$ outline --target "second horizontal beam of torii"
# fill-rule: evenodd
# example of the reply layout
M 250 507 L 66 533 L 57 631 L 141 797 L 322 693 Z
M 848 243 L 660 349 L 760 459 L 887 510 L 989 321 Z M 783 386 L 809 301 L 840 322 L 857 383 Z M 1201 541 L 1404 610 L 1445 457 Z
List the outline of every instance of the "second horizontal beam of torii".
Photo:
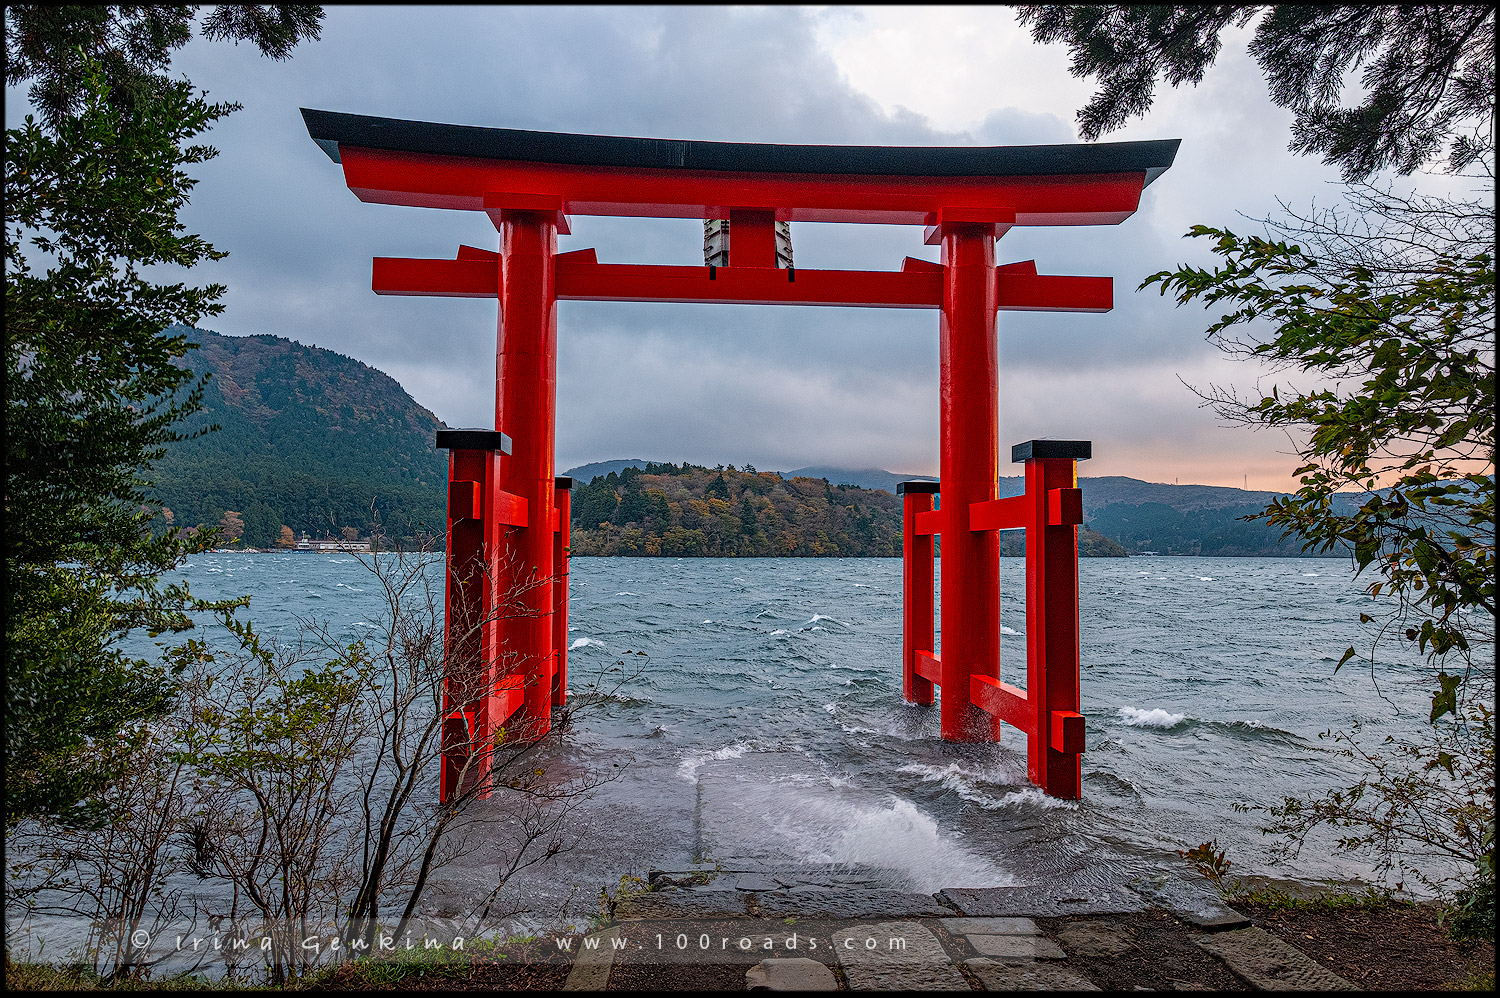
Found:
M 556 255 L 556 297 L 560 300 L 680 302 L 929 308 L 943 307 L 943 266 L 909 257 L 897 272 L 822 270 L 764 267 L 676 266 L 598 263 L 593 248 Z M 375 257 L 373 263 L 372 290 L 383 295 L 498 298 L 500 290 L 499 254 L 463 245 L 454 260 Z M 1033 260 L 995 267 L 996 299 L 998 310 L 1104 312 L 1112 309 L 1112 279 L 1108 277 L 1038 275 Z

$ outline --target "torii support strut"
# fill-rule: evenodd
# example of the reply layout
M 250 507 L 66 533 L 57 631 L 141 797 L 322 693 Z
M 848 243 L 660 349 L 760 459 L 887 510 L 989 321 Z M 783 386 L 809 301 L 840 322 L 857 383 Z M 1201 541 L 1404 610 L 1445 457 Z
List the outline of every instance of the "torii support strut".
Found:
M 933 507 L 940 483 L 914 480 L 897 484 L 903 499 L 903 695 L 909 703 L 932 704 L 934 687 L 968 690 L 968 699 L 948 697 L 941 720 L 944 738 L 960 738 L 989 728 L 996 739 L 1003 721 L 1028 734 L 1028 778 L 1051 795 L 1076 800 L 1080 795 L 1084 724 L 1080 707 L 1077 527 L 1082 521 L 1082 492 L 1077 488 L 1076 461 L 1092 457 L 1089 441 L 1032 440 L 1012 447 L 1012 460 L 1026 464 L 1024 495 L 969 503 L 966 523 Z M 989 540 L 1008 528 L 1026 531 L 1027 672 L 1025 689 L 1001 681 L 998 673 L 973 669 L 977 655 L 937 654 L 934 630 L 934 538 L 941 534 L 946 548 L 977 537 Z M 950 579 L 951 564 L 942 577 L 944 634 L 983 608 L 958 580 Z M 998 659 L 999 633 L 992 635 Z M 948 642 L 959 650 L 975 646 Z M 953 509 L 962 502 L 949 497 Z
M 1171 165 L 1179 141 L 984 148 L 797 146 L 673 141 L 455 126 L 303 109 L 309 134 L 343 170 L 347 186 L 364 202 L 485 212 L 499 231 L 499 251 L 460 247 L 455 260 L 374 259 L 372 286 L 378 294 L 493 297 L 499 300 L 496 419 L 513 441 L 513 450 L 457 447 L 450 458 L 448 651 L 452 766 L 444 768 L 443 799 L 484 781 L 459 778 L 482 765 L 497 728 L 508 723 L 531 735 L 547 730 L 550 706 L 566 695 L 566 504 L 554 474 L 557 300 L 711 302 L 925 308 L 940 309 L 942 510 L 912 508 L 922 492 L 907 491 L 905 695 L 930 704 L 934 685 L 941 686 L 941 736 L 955 740 L 994 740 L 1003 721 L 1028 733 L 1032 780 L 1053 796 L 1077 798 L 1083 718 L 1077 714 L 1076 548 L 1046 532 L 1076 525 L 1080 507 L 1075 483 L 1060 485 L 1077 457 L 1048 455 L 1046 440 L 1031 443 L 1027 497 L 998 499 L 998 310 L 1107 311 L 1113 303 L 1110 278 L 1040 276 L 1031 261 L 996 266 L 995 241 L 1014 225 L 1116 225 L 1137 210 L 1143 188 Z M 601 264 L 591 249 L 557 255 L 556 236 L 569 233 L 568 214 L 730 220 L 728 267 Z M 775 223 L 785 221 L 925 225 L 927 244 L 941 244 L 941 264 L 908 258 L 897 272 L 795 270 L 776 266 Z M 999 528 L 1028 527 L 1028 635 L 1046 635 L 1028 646 L 1028 688 L 1020 691 L 999 679 Z M 942 655 L 931 644 L 931 534 L 943 535 Z M 483 565 L 487 600 L 455 605 L 455 595 L 476 584 L 473 565 Z M 474 621 L 491 638 L 465 643 L 453 620 Z M 912 631 L 926 577 L 927 637 Z M 1060 596 L 1072 578 L 1071 612 Z M 502 600 L 518 593 L 509 613 Z

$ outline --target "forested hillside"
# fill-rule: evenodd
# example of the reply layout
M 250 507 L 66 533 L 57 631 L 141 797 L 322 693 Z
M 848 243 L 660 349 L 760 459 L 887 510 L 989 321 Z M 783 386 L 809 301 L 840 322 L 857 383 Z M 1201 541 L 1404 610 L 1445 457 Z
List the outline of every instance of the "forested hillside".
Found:
M 153 469 L 154 496 L 171 511 L 174 527 L 228 525 L 245 547 L 273 547 L 293 536 L 366 536 L 377 519 L 388 538 L 442 537 L 445 525 L 446 455 L 435 448 L 434 434 L 443 424 L 384 373 L 338 353 L 274 336 L 231 337 L 194 329 L 189 335 L 201 345 L 184 359 L 196 373 L 210 373 L 202 412 L 188 427 L 219 425 L 219 431 L 173 445 Z M 744 556 L 895 556 L 900 554 L 900 500 L 890 492 L 838 483 L 854 478 L 867 485 L 890 485 L 908 475 L 818 467 L 819 477 L 637 461 L 609 461 L 574 469 L 573 552 L 580 555 Z M 1168 554 L 1241 555 L 1297 554 L 1297 549 L 1263 524 L 1241 521 L 1273 494 L 1214 487 L 1157 485 L 1126 478 L 1082 479 L 1087 527 L 1079 531 L 1080 552 L 1089 557 L 1150 551 Z M 1022 553 L 1022 535 L 1014 530 L 1002 535 L 1005 555 Z M 1002 495 L 1017 494 L 1023 480 L 1009 475 L 1000 481 Z
M 390 536 L 408 536 L 423 528 L 440 536 L 444 528 L 446 455 L 435 448 L 435 431 L 443 424 L 387 375 L 344 355 L 270 335 L 231 337 L 194 329 L 189 335 L 201 345 L 184 360 L 196 373 L 211 373 L 204 397 L 204 411 L 187 424 L 193 429 L 218 423 L 219 431 L 173 445 L 152 470 L 156 498 L 171 510 L 175 527 L 218 526 L 229 511 L 238 512 L 244 531 L 241 544 L 251 548 L 277 545 L 284 525 L 299 535 L 337 536 L 347 527 L 366 537 L 375 518 Z
M 1115 503 L 1098 510 L 1089 521 L 1090 526 L 1121 544 L 1130 553 L 1150 552 L 1167 555 L 1252 556 L 1295 556 L 1302 554 L 1300 544 L 1295 539 L 1281 540 L 1280 531 L 1261 522 L 1248 522 L 1242 518 L 1264 510 L 1264 504 L 1235 507 L 1179 510 L 1160 502 L 1147 502 L 1136 504 Z
M 813 556 L 858 556 L 893 557 L 900 554 L 900 500 L 892 494 L 806 478 L 783 479 L 775 473 L 649 463 L 643 469 L 629 468 L 574 486 L 572 552 L 576 555 L 736 556 L 748 557 Z
M 775 472 L 650 463 L 643 468 L 630 467 L 574 486 L 572 504 L 572 551 L 574 555 L 765 557 L 893 557 L 901 555 L 901 499 L 890 493 L 804 477 L 785 479 Z M 1124 556 L 1124 549 L 1086 528 L 1080 532 L 1080 553 L 1086 556 Z M 1019 531 L 1004 534 L 1006 555 L 1020 554 L 1024 549 Z

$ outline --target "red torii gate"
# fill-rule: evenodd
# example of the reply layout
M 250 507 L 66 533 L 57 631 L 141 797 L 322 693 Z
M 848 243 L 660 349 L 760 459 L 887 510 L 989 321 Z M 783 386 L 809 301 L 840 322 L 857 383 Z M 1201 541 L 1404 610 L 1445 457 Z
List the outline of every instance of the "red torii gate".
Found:
M 437 445 L 450 449 L 443 799 L 489 784 L 487 760 L 498 728 L 510 721 L 524 738 L 548 731 L 551 707 L 566 702 L 568 480 L 554 477 L 557 300 L 702 302 L 940 308 L 941 510 L 933 507 L 938 483 L 904 482 L 904 697 L 927 705 L 941 686 L 941 735 L 947 740 L 994 741 L 1006 722 L 1028 734 L 1029 778 L 1049 795 L 1078 799 L 1084 727 L 1079 708 L 1076 525 L 1083 521 L 1075 461 L 1091 456 L 1088 442 L 1034 440 L 1013 448 L 1012 459 L 1026 463 L 1026 494 L 999 499 L 997 310 L 1106 311 L 1113 307 L 1111 278 L 1040 276 L 1031 261 L 996 266 L 995 241 L 1014 225 L 1117 225 L 1136 211 L 1143 188 L 1171 165 L 1180 140 L 1015 147 L 850 147 L 698 142 L 481 128 L 302 109 L 310 135 L 343 170 L 348 187 L 365 202 L 486 212 L 500 233 L 499 252 L 460 246 L 455 260 L 374 258 L 375 293 L 499 299 L 495 430 L 440 430 Z M 557 254 L 570 214 L 729 220 L 729 266 L 667 266 L 599 263 L 593 249 Z M 776 266 L 776 221 L 922 224 L 927 245 L 941 245 L 941 265 L 908 257 L 897 272 L 807 270 Z M 1000 681 L 999 533 L 1003 529 L 1026 529 L 1028 666 L 1025 690 Z M 934 645 L 933 537 L 942 536 L 941 656 Z

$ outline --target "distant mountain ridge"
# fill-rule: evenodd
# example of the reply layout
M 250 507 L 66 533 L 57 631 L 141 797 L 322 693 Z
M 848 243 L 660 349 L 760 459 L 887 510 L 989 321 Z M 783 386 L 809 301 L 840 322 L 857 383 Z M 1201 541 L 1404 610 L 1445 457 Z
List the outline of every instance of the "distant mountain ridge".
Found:
M 816 479 L 826 479 L 833 485 L 854 485 L 862 488 L 884 490 L 894 494 L 899 483 L 905 481 L 937 481 L 934 477 L 918 475 L 905 475 L 878 469 L 849 469 L 830 466 L 810 466 L 781 473 L 784 478 L 805 477 Z
M 1239 507 L 1254 504 L 1265 505 L 1282 493 L 1263 491 L 1249 491 L 1227 487 L 1199 485 L 1168 485 L 1119 476 L 1089 477 L 1080 476 L 1080 486 L 1084 491 L 1085 514 L 1090 516 L 1093 511 L 1118 503 L 1135 504 L 1158 502 L 1183 511 Z M 826 478 L 832 485 L 845 484 L 893 492 L 901 481 L 937 481 L 936 477 L 893 473 L 879 469 L 845 469 L 827 466 L 811 466 L 783 473 L 783 477 Z M 1000 493 L 1002 497 L 1022 494 L 1025 490 L 1024 475 L 1000 477 Z
M 1086 516 L 1094 510 L 1117 504 L 1161 503 L 1181 511 L 1236 508 L 1257 504 L 1262 507 L 1284 493 L 1202 485 L 1176 485 L 1150 482 L 1122 476 L 1080 477 L 1079 484 L 1083 490 Z M 778 473 L 785 479 L 804 477 L 827 480 L 831 485 L 851 485 L 867 489 L 882 489 L 894 494 L 898 483 L 905 481 L 938 481 L 934 476 L 895 473 L 881 469 L 853 469 L 819 465 Z M 639 459 L 598 462 L 581 466 L 564 473 L 585 484 L 594 476 L 620 472 L 626 467 L 644 468 L 649 462 Z M 999 480 L 1001 497 L 1024 493 L 1024 476 L 1002 476 Z M 1347 504 L 1352 508 L 1355 497 L 1347 496 Z
M 1296 539 L 1282 540 L 1279 530 L 1260 522 L 1249 522 L 1243 518 L 1258 513 L 1282 493 L 1200 485 L 1172 485 L 1148 482 L 1121 476 L 1079 479 L 1083 493 L 1085 525 L 1128 553 L 1247 556 L 1295 556 L 1303 553 Z M 902 481 L 936 481 L 932 476 L 905 475 L 878 469 L 848 469 L 831 466 L 809 466 L 778 474 L 784 479 L 807 478 L 826 481 L 832 486 L 846 485 L 890 492 Z M 568 473 L 583 485 L 593 468 L 606 468 L 618 474 L 624 467 L 643 468 L 650 462 L 627 460 L 588 464 Z M 999 481 L 1001 497 L 1024 493 L 1024 476 L 1004 476 Z M 1352 510 L 1362 498 L 1348 493 L 1335 498 L 1335 507 Z M 1006 535 L 1007 553 L 1013 550 L 1017 539 Z
M 619 474 L 629 467 L 644 468 L 649 462 L 643 459 L 618 460 L 597 462 L 579 466 L 562 473 L 562 476 L 571 477 L 576 484 L 586 485 L 596 477 L 606 476 L 611 473 Z
M 225 336 L 206 330 L 189 330 L 198 346 L 181 363 L 209 376 L 202 413 L 187 422 L 186 431 L 217 423 L 221 431 L 173 445 L 150 471 L 153 498 L 172 510 L 175 526 L 216 526 L 233 510 L 242 522 L 244 547 L 271 547 L 292 534 L 335 537 L 350 530 L 364 537 L 377 520 L 388 537 L 442 536 L 446 522 L 446 455 L 435 447 L 435 432 L 445 425 L 386 374 L 345 355 L 275 336 Z M 1085 522 L 1101 534 L 1094 553 L 1108 553 L 1106 538 L 1132 552 L 1199 554 L 1298 554 L 1298 548 L 1265 525 L 1239 519 L 1262 509 L 1275 493 L 1196 485 L 1168 485 L 1114 476 L 1083 480 Z M 837 552 L 871 554 L 887 549 L 888 526 L 899 534 L 899 504 L 891 494 L 899 481 L 933 479 L 875 469 L 808 466 L 783 473 L 749 472 L 800 484 L 784 500 L 818 508 L 830 541 L 798 533 L 799 554 Z M 575 520 L 586 532 L 599 524 L 586 520 L 624 496 L 613 491 L 578 503 L 587 486 L 601 477 L 622 477 L 651 465 L 640 458 L 588 463 L 563 473 L 575 479 Z M 680 496 L 669 502 L 708 503 L 717 518 L 722 512 L 710 501 L 713 473 L 744 474 L 750 469 L 706 469 L 708 478 L 662 463 L 652 488 Z M 706 530 L 702 553 L 761 551 L 759 540 L 730 541 L 733 525 L 721 519 L 719 531 L 690 526 L 675 512 L 659 523 L 665 529 Z M 1020 494 L 1024 481 L 1017 475 L 1000 479 L 1001 495 Z M 676 533 L 666 546 L 685 553 L 699 546 Z M 623 532 L 641 524 L 610 513 L 606 518 Z M 779 485 L 770 487 L 779 517 L 786 514 Z M 600 554 L 619 545 L 600 535 Z M 730 516 L 741 520 L 739 504 Z
M 689 557 L 895 557 L 902 551 L 901 500 L 885 490 L 830 484 L 826 479 L 721 467 L 712 468 L 648 462 L 642 469 L 632 466 L 573 485 L 571 546 L 574 555 Z M 1080 556 L 1124 557 L 1124 548 L 1086 528 L 1079 533 Z M 1022 554 L 1024 538 L 1013 532 L 1004 538 L 1004 554 Z

